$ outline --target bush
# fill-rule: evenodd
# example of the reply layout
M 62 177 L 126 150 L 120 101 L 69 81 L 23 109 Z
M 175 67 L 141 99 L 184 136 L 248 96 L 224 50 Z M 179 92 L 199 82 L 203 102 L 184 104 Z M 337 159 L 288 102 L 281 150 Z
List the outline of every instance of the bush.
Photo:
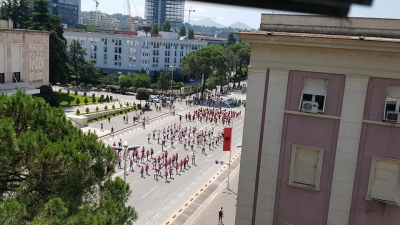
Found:
M 96 110 L 97 113 L 99 111 L 99 107 L 97 105 Z
M 106 106 L 105 104 L 104 110 L 108 110 L 107 104 Z
M 76 81 L 72 81 L 71 84 L 72 86 L 76 86 Z
M 95 98 L 95 94 L 92 94 L 92 98 Z
M 120 108 L 124 107 L 123 106 L 122 102 L 121 104 L 120 102 Z
M 96 98 L 92 98 L 92 103 L 95 104 L 96 102 Z
M 43 98 L 50 106 L 55 107 L 59 107 L 59 101 L 57 97 L 53 94 L 49 95 L 44 95 L 42 96 Z
M 67 90 L 67 94 L 70 94 L 70 90 Z
M 88 107 L 86 108 L 86 112 L 88 115 L 90 111 Z
M 141 110 L 139 109 L 141 109 L 141 104 L 137 104 L 137 109 Z
M 111 89 L 110 86 L 107 86 L 106 89 L 107 92 L 110 92 Z
M 76 100 L 76 104 L 79 105 L 80 103 L 80 99 L 78 97 Z
M 69 97 L 67 100 L 68 105 L 71 105 L 71 99 Z
M 99 97 L 104 99 L 104 95 L 102 95 Z
M 84 87 L 85 83 L 83 82 L 82 81 L 79 85 L 81 88 Z
M 52 94 L 53 91 L 52 88 L 46 85 L 42 85 L 40 88 L 40 94 L 43 95 L 48 95 Z
M 85 105 L 88 104 L 88 99 L 86 97 L 84 100 Z
M 110 97 L 110 101 L 113 101 L 113 97 L 111 95 Z
M 129 102 L 126 102 L 126 106 L 129 107 Z
M 88 89 L 92 89 L 93 85 L 92 84 L 88 84 L 87 87 Z
M 78 108 L 76 111 L 76 115 L 80 115 L 80 112 Z
M 62 91 L 61 87 L 59 90 L 60 94 Z
M 103 99 L 101 98 L 99 98 L 98 102 L 101 103 L 103 102 Z
M 88 93 L 84 92 L 84 96 L 87 96 L 87 94 Z
M 76 91 L 74 91 L 75 95 L 78 95 L 78 91 L 74 90 Z
M 107 95 L 105 99 L 105 101 L 110 102 L 109 96 Z
M 113 103 L 112 108 L 113 109 L 115 109 L 115 105 Z

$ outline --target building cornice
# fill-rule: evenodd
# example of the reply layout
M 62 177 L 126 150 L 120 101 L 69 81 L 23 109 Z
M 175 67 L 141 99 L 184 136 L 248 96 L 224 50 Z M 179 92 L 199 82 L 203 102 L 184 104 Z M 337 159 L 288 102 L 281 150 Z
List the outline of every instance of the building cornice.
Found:
M 0 28 L 0 33 L 26 33 L 40 35 L 45 35 L 49 36 L 51 32 L 47 31 L 34 30 L 18 29 L 12 29 L 4 28 Z
M 260 31 L 256 32 L 242 32 L 236 33 L 242 41 L 252 44 L 273 45 L 282 45 L 306 47 L 315 47 L 337 49 L 372 51 L 389 52 L 400 53 L 400 39 L 365 37 L 329 35 L 298 33 L 275 32 Z

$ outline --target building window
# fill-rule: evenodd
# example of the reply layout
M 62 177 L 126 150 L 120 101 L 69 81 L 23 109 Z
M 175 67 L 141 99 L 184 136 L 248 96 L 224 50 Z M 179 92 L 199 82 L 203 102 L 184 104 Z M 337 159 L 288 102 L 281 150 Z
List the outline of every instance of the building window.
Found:
M 107 52 L 107 46 L 104 46 L 104 52 Z
M 106 65 L 107 65 L 107 61 L 104 61 L 103 64 Z
M 0 83 L 5 83 L 5 74 L 4 73 L 0 73 Z
M 300 110 L 304 112 L 319 113 L 323 113 L 324 111 L 326 97 L 327 83 L 328 83 L 326 79 L 314 78 L 305 78 L 303 84 L 303 88 L 300 105 Z
M 290 170 L 289 181 L 288 185 L 314 190 L 319 190 L 321 172 L 323 155 L 323 149 L 314 147 L 303 146 L 299 145 L 293 145 L 292 152 Z
M 14 72 L 13 75 L 13 80 L 14 84 L 16 82 L 21 82 L 21 77 L 20 72 Z
M 398 205 L 400 204 L 400 192 L 399 194 L 400 186 L 400 160 L 388 159 L 376 157 L 373 157 L 371 166 L 369 183 L 368 190 L 368 194 L 367 198 L 378 201 L 384 202 L 389 204 Z
M 400 96 L 400 86 L 388 86 L 387 94 L 387 98 L 386 98 L 384 111 L 383 120 L 389 122 L 400 123 Z

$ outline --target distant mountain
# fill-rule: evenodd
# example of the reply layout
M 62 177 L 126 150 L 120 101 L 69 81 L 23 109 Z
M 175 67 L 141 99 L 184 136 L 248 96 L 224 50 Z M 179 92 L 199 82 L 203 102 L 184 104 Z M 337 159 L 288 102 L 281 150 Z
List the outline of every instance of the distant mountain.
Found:
M 237 23 L 234 23 L 226 27 L 236 28 L 244 30 L 251 30 L 253 29 L 249 26 L 245 24 L 240 22 L 235 22 Z
M 211 19 L 206 18 L 208 19 L 203 19 L 196 21 L 190 21 L 190 25 L 195 25 L 204 26 L 213 27 L 222 28 L 226 27 L 216 22 Z

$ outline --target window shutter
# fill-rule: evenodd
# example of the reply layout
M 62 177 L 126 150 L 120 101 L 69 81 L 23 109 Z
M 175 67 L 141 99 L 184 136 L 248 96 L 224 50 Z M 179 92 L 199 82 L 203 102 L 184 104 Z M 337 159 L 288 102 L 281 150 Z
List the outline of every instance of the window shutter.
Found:
M 310 185 L 315 186 L 315 182 L 317 174 L 319 155 L 319 151 L 308 149 L 301 148 L 297 148 L 296 150 L 297 152 L 295 162 L 294 182 L 297 183 L 306 184 Z
M 326 79 L 312 78 L 305 78 L 303 89 L 303 94 L 318 95 L 325 96 L 326 94 L 326 87 L 327 81 Z
M 375 171 L 372 184 L 371 194 L 371 198 L 397 202 L 397 198 L 399 187 L 400 163 L 386 162 L 379 160 L 375 161 Z
M 388 93 L 387 97 L 400 98 L 400 86 L 389 86 L 388 89 Z

